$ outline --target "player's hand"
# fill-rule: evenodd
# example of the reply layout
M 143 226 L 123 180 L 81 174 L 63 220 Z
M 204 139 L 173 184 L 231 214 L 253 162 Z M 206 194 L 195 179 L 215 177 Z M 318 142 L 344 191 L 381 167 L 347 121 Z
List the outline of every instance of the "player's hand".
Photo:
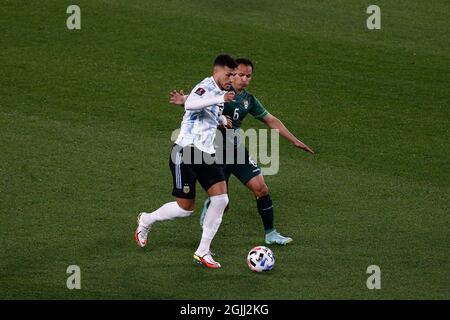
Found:
M 235 97 L 235 93 L 232 91 L 225 93 L 224 97 L 224 101 L 227 102 L 233 101 Z
M 314 154 L 314 151 L 309 147 L 305 144 L 299 140 L 296 140 L 293 144 L 298 148 L 302 149 L 306 152 L 308 152 L 312 154 Z
M 169 102 L 176 105 L 184 105 L 185 101 L 185 97 L 184 92 L 183 90 L 178 91 L 176 90 L 172 90 L 174 91 L 170 92 L 170 97 Z
M 227 115 L 228 116 L 224 116 L 227 118 L 227 125 L 225 127 L 229 129 L 233 128 L 233 123 L 231 117 Z

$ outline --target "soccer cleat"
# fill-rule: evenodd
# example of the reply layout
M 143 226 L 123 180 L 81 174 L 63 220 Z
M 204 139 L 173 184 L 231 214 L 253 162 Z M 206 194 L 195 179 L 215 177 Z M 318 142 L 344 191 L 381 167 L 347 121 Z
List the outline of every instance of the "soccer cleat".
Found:
M 205 217 L 207 211 L 211 201 L 210 200 L 209 196 L 205 201 L 203 207 L 200 217 L 200 226 L 203 226 L 203 224 Z
M 201 257 L 201 256 L 195 254 L 193 255 L 194 261 L 195 262 L 198 264 L 200 264 L 205 266 L 208 268 L 217 269 L 221 267 L 220 263 L 217 262 L 212 258 L 211 253 L 207 253 L 207 254 Z
M 275 230 L 274 230 L 269 233 L 265 235 L 265 240 L 266 244 L 274 244 L 285 245 L 293 240 L 292 238 L 283 236 L 278 232 Z
M 151 228 L 143 226 L 140 222 L 141 215 L 145 213 L 146 212 L 143 212 L 139 214 L 137 218 L 137 227 L 135 233 L 135 240 L 136 242 L 139 247 L 145 247 L 147 243 L 148 234 Z

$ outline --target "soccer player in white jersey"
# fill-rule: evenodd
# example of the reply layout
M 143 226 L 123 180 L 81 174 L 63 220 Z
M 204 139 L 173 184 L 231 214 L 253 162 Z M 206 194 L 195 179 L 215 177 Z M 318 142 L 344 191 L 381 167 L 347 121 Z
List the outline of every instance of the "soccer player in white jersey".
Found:
M 233 100 L 235 95 L 233 91 L 228 92 L 231 88 L 231 83 L 237 63 L 229 55 L 220 55 L 215 59 L 213 76 L 206 78 L 191 91 L 185 103 L 185 113 L 181 125 L 181 130 L 172 149 L 169 164 L 173 179 L 173 189 L 172 194 L 176 197 L 175 201 L 167 203 L 158 209 L 150 213 L 142 212 L 138 217 L 138 224 L 135 234 L 135 239 L 138 246 L 143 247 L 147 244 L 148 234 L 155 223 L 190 216 L 193 212 L 195 205 L 196 183 L 197 179 L 211 200 L 204 222 L 202 235 L 200 243 L 194 254 L 194 261 L 209 268 L 220 268 L 220 264 L 213 259 L 210 250 L 211 243 L 221 223 L 223 214 L 228 202 L 227 188 L 222 166 L 216 163 L 214 157 L 215 152 L 214 143 L 217 126 L 231 124 L 222 114 L 223 104 Z

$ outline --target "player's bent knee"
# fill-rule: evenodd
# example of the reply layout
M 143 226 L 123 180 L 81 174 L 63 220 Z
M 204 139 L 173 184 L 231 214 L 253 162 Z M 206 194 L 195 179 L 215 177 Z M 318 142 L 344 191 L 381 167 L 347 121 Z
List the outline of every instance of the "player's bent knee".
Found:
M 259 197 L 263 197 L 269 194 L 269 189 L 267 185 L 265 184 L 259 184 L 253 191 L 256 197 L 261 198 Z
M 195 207 L 195 200 L 193 199 L 189 199 L 177 198 L 176 201 L 179 207 L 184 210 L 187 211 L 191 211 L 191 213 L 194 211 Z
M 227 193 L 227 186 L 225 181 L 222 181 L 218 182 L 212 186 L 207 190 L 207 194 L 211 197 L 211 196 L 215 196 L 225 194 Z
M 265 196 L 269 194 L 269 189 L 267 185 L 265 184 L 264 184 L 261 190 L 261 196 Z
M 213 196 L 210 197 L 211 202 L 211 206 L 212 205 L 219 207 L 221 210 L 225 210 L 229 202 L 229 199 L 227 194 L 225 192 L 224 194 Z

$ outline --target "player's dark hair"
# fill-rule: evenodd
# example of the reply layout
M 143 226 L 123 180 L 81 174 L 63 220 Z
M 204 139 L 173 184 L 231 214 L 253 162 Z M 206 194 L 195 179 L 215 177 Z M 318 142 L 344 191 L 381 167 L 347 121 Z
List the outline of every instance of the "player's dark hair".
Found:
M 238 65 L 234 59 L 231 56 L 224 54 L 217 56 L 214 62 L 214 66 L 227 67 L 231 68 L 232 69 L 236 68 Z
M 235 60 L 237 64 L 238 65 L 242 64 L 246 66 L 251 66 L 252 70 L 254 70 L 254 66 L 250 59 L 246 58 L 239 58 Z

